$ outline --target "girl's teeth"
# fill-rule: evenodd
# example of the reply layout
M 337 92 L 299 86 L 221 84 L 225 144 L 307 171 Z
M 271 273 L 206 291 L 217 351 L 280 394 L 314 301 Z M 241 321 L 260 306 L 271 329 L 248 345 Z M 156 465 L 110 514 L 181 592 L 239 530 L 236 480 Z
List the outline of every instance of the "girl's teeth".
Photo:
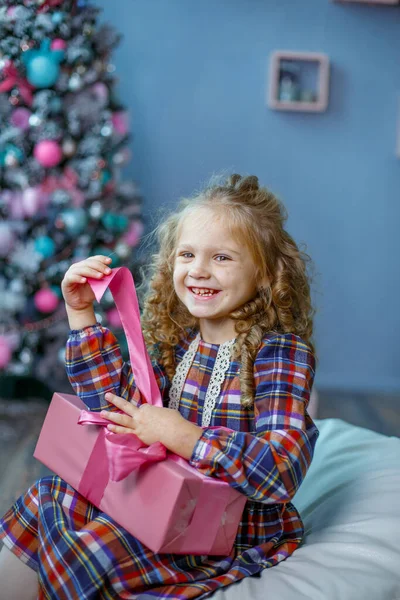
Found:
M 196 295 L 209 296 L 213 295 L 215 290 L 205 289 L 192 288 L 192 290 Z

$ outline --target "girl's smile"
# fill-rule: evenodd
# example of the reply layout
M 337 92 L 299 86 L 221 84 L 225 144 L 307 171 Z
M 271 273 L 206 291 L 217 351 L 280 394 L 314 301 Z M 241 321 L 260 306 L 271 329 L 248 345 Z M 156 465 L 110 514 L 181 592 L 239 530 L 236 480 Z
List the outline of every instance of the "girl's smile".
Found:
M 220 291 L 221 290 L 213 290 L 209 288 L 205 288 L 191 287 L 190 290 L 193 293 L 196 298 L 196 300 L 204 301 L 205 300 L 211 300 L 217 296 Z
M 220 343 L 236 337 L 234 322 L 229 315 L 238 308 L 253 298 L 257 293 L 256 270 L 251 254 L 245 243 L 239 237 L 235 238 L 227 225 L 217 213 L 207 208 L 201 208 L 185 217 L 179 232 L 174 267 L 174 287 L 179 298 L 193 316 L 198 317 L 202 339 L 211 343 Z

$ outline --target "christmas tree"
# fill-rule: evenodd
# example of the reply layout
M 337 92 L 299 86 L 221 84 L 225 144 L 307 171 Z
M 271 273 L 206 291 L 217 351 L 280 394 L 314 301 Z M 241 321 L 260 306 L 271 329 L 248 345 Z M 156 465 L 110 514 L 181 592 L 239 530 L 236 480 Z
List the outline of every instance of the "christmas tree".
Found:
M 129 160 L 128 142 L 129 134 L 126 110 L 116 97 L 115 68 L 111 61 L 111 54 L 121 39 L 110 26 L 98 24 L 100 10 L 84 0 L 0 0 L 0 367 L 2 380 L 7 376 L 18 378 L 26 376 L 53 383 L 58 374 L 64 372 L 64 350 L 68 327 L 60 289 L 61 279 L 71 263 L 94 254 L 104 254 L 113 257 L 113 267 L 123 263 L 136 275 L 139 267 L 134 253 L 142 231 L 140 197 L 133 182 L 122 180 L 122 168 Z M 105 301 L 98 309 L 98 319 L 115 330 L 120 324 L 110 295 L 106 294 Z

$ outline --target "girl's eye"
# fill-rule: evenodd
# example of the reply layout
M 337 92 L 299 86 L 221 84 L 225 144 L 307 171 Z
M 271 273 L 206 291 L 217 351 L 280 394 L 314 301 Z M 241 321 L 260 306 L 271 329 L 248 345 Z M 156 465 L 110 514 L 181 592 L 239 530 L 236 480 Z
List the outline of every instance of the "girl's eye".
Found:
M 226 261 L 230 260 L 229 257 L 228 257 L 224 255 L 219 255 L 215 257 L 218 262 Z
M 194 255 L 190 252 L 183 252 L 179 254 L 181 255 L 180 256 L 184 258 L 192 258 L 193 256 Z

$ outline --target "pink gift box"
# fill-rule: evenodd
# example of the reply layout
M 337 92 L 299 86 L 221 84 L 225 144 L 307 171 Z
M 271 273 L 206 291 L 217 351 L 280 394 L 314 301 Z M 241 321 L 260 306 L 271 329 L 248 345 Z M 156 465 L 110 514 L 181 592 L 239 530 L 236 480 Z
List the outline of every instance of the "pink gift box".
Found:
M 109 474 L 109 468 L 105 446 L 105 428 L 98 425 L 79 425 L 78 420 L 85 406 L 79 398 L 74 395 L 55 393 L 47 413 L 35 451 L 34 456 L 62 478 L 102 511 L 107 514 L 154 552 L 188 554 L 229 555 L 233 545 L 246 500 L 244 496 L 224 482 L 203 475 L 182 458 L 168 453 L 167 458 L 159 462 L 152 462 L 134 470 L 121 481 L 111 481 Z

